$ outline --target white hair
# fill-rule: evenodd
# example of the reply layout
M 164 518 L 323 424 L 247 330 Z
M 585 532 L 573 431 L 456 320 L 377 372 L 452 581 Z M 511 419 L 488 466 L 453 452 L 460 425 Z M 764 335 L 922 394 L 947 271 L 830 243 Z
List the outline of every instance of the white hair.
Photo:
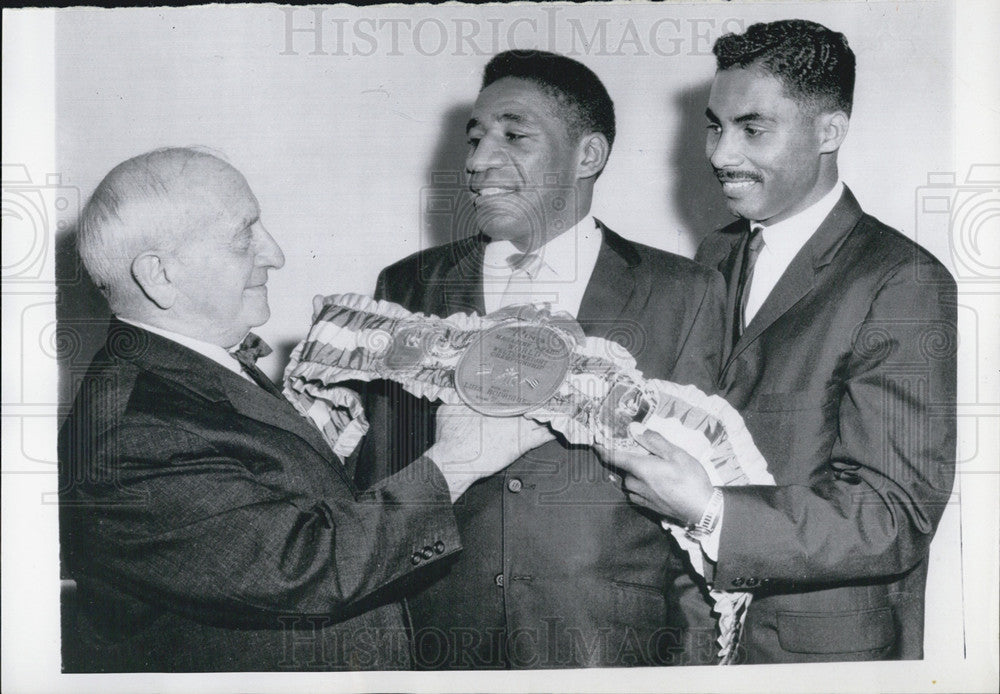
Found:
M 77 248 L 86 269 L 95 283 L 105 295 L 112 310 L 117 313 L 133 304 L 140 291 L 132 276 L 132 263 L 137 256 L 146 250 L 175 248 L 189 230 L 190 221 L 185 213 L 183 196 L 176 194 L 187 189 L 186 174 L 234 169 L 221 158 L 200 148 L 161 148 L 132 158 L 114 167 L 99 184 L 81 212 L 77 232 Z

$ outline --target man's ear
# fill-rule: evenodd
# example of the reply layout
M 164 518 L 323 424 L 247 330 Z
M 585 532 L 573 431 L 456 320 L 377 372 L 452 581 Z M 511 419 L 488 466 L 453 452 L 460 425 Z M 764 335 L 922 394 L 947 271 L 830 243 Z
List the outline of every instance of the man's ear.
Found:
M 131 274 L 145 295 L 161 309 L 168 309 L 172 307 L 176 298 L 176 290 L 171 281 L 163 258 L 154 251 L 145 251 L 134 259 L 131 266 Z
M 820 153 L 832 153 L 838 150 L 846 137 L 849 127 L 849 118 L 844 111 L 835 111 L 830 113 L 821 114 L 819 123 L 820 131 Z
M 602 171 L 607 162 L 610 150 L 610 146 L 604 134 L 595 132 L 587 135 L 581 139 L 579 146 L 579 162 L 577 178 L 589 178 L 595 176 Z

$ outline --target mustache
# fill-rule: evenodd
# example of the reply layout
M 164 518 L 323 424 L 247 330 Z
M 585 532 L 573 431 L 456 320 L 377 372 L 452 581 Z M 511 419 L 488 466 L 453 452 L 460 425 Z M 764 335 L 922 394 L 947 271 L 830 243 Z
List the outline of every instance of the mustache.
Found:
M 762 180 L 760 175 L 753 171 L 728 170 L 724 169 L 713 169 L 715 175 L 720 182 L 743 181 L 748 180 L 758 182 Z
M 471 179 L 468 184 L 468 188 L 472 190 L 495 187 L 499 188 L 516 189 L 524 187 L 524 182 L 512 179 Z

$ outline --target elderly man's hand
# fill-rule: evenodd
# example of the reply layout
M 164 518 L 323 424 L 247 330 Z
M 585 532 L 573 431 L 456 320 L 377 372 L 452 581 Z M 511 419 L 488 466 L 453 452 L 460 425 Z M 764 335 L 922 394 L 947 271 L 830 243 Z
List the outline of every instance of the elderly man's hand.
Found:
M 714 489 L 706 472 L 698 461 L 681 448 L 671 443 L 658 433 L 635 424 L 629 429 L 635 439 L 647 451 L 631 451 L 620 448 L 612 449 L 597 447 L 597 451 L 606 463 L 618 469 L 624 479 L 623 488 L 630 502 L 646 507 L 683 525 L 697 523 L 701 518 L 711 498 Z
M 549 427 L 520 417 L 485 417 L 463 405 L 443 405 L 438 409 L 436 442 L 426 453 L 440 468 L 448 483 L 453 502 L 475 481 L 493 475 L 529 451 L 555 438 Z

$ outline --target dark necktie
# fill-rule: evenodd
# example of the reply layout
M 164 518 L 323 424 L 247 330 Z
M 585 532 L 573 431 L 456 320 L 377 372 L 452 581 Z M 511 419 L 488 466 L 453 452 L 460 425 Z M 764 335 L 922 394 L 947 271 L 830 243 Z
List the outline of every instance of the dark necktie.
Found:
M 246 337 L 238 349 L 230 353 L 240 364 L 242 369 L 252 380 L 269 393 L 283 399 L 282 391 L 255 365 L 256 359 L 269 355 L 273 350 L 258 336 L 251 332 Z
M 763 227 L 755 225 L 751 231 L 741 267 L 736 297 L 736 305 L 733 328 L 733 340 L 734 344 L 742 334 L 746 327 L 745 311 L 749 292 L 749 285 L 753 276 L 754 266 L 764 244 Z

